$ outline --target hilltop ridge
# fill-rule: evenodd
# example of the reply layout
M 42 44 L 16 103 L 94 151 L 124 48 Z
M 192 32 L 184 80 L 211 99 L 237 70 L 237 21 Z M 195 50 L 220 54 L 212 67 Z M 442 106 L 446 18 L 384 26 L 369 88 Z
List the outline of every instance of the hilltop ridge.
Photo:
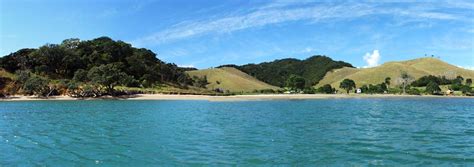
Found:
M 419 58 L 417 59 L 402 61 L 395 61 L 387 62 L 377 67 L 365 68 L 349 68 L 345 67 L 340 69 L 336 69 L 329 72 L 324 77 L 315 87 L 319 87 L 325 84 L 329 84 L 334 87 L 338 88 L 341 81 L 346 78 L 354 80 L 358 86 L 372 84 L 377 84 L 383 82 L 386 77 L 390 77 L 394 86 L 399 84 L 397 80 L 400 76 L 402 72 L 406 72 L 415 79 L 428 75 L 441 76 L 445 76 L 448 78 L 454 78 L 457 76 L 461 76 L 465 78 L 474 78 L 474 71 L 461 68 L 450 64 L 436 58 Z
M 284 87 L 287 80 L 291 75 L 294 75 L 302 77 L 306 80 L 306 86 L 311 86 L 319 82 L 325 75 L 329 71 L 334 69 L 338 69 L 344 67 L 353 67 L 350 63 L 339 61 L 334 60 L 329 57 L 321 55 L 316 55 L 302 60 L 291 58 L 280 59 L 268 62 L 264 62 L 256 64 L 252 64 L 254 63 L 239 66 L 235 65 L 224 65 L 220 67 L 234 67 L 239 70 L 248 74 L 266 83 L 280 87 Z
M 208 90 L 222 89 L 225 91 L 236 92 L 251 92 L 257 90 L 269 89 L 276 90 L 281 88 L 270 85 L 259 80 L 235 68 L 231 67 L 223 67 L 219 68 L 204 69 L 202 70 L 187 71 L 186 73 L 192 77 L 194 76 L 198 77 L 202 77 L 206 76 L 209 84 L 205 85 Z

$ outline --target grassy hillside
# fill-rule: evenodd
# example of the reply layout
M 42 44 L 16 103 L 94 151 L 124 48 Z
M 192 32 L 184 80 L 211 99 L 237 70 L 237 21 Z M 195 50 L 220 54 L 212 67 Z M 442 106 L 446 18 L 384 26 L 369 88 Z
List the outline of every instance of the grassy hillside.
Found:
M 14 79 L 14 74 L 8 72 L 1 68 L 0 69 L 0 78 L 3 78 Z
M 291 75 L 297 75 L 303 77 L 306 81 L 306 86 L 311 86 L 320 81 L 328 71 L 345 67 L 354 67 L 350 64 L 342 61 L 336 61 L 326 56 L 313 56 L 306 59 L 302 60 L 291 58 L 276 60 L 271 62 L 267 62 L 256 64 L 249 64 L 240 66 L 232 65 L 223 65 L 229 67 L 234 67 L 262 81 L 275 86 L 284 87 L 287 80 Z
M 207 86 L 207 89 L 213 89 L 220 88 L 225 90 L 229 90 L 231 92 L 251 92 L 255 90 L 272 89 L 276 90 L 280 88 L 265 83 L 256 79 L 237 69 L 232 67 L 223 67 L 221 68 L 217 68 L 201 70 L 189 71 L 186 72 L 192 77 L 193 76 L 201 77 L 206 76 L 209 83 Z
M 13 85 L 15 79 L 15 75 L 4 70 L 5 69 L 0 68 L 0 97 L 4 96 L 6 89 L 10 89 L 10 88 L 14 87 L 14 83 Z
M 435 58 L 421 58 L 413 60 L 396 62 L 388 62 L 384 64 L 377 67 L 360 69 L 346 67 L 328 72 L 324 78 L 315 87 L 319 87 L 325 84 L 330 84 L 334 87 L 338 88 L 341 81 L 346 78 L 353 79 L 356 83 L 357 87 L 364 85 L 373 84 L 377 84 L 383 82 L 386 77 L 391 77 L 392 81 L 392 85 L 399 85 L 398 79 L 400 76 L 402 71 L 406 72 L 414 78 L 416 79 L 426 75 L 445 76 L 449 78 L 453 78 L 459 75 L 465 78 L 474 78 L 474 71 L 461 68 L 447 63 Z

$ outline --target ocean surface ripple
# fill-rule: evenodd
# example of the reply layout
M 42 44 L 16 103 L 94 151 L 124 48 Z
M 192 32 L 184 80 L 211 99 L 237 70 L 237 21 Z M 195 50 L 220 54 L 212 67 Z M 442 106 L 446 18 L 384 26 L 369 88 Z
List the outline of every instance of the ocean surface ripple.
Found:
M 337 99 L 303 100 L 240 101 L 230 102 L 188 101 L 132 101 L 112 100 L 0 102 L 0 166 L 82 166 L 101 165 L 105 166 L 196 165 L 214 164 L 219 165 L 324 165 L 337 166 L 380 165 L 397 166 L 401 165 L 428 166 L 474 165 L 474 99 L 416 98 L 397 99 L 393 97 L 382 99 Z

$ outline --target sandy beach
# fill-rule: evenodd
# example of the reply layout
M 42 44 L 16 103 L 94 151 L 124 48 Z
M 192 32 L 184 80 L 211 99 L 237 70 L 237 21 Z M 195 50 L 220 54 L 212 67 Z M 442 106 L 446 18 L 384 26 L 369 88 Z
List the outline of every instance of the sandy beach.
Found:
M 194 95 L 180 95 L 158 94 L 136 94 L 138 95 L 127 96 L 113 97 L 109 96 L 105 96 L 97 98 L 76 98 L 68 96 L 53 96 L 46 98 L 42 97 L 30 96 L 11 96 L 7 98 L 1 98 L 0 101 L 24 101 L 47 100 L 196 100 L 219 101 L 236 101 L 259 100 L 280 100 L 303 99 L 322 99 L 355 98 L 474 98 L 473 96 L 445 96 L 423 95 L 401 95 L 385 94 L 387 95 L 377 94 L 372 95 L 364 94 L 349 94 L 351 95 L 343 94 L 270 94 L 248 95 L 220 96 Z

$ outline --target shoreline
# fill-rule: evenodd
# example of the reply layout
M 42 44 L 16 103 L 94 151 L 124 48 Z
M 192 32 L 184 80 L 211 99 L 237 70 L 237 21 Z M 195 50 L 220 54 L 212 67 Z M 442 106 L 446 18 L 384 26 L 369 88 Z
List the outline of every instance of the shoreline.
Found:
M 0 102 L 5 101 L 34 101 L 77 100 L 195 100 L 218 101 L 247 101 L 270 100 L 294 100 L 317 99 L 337 99 L 360 98 L 474 98 L 474 96 L 447 96 L 425 95 L 406 95 L 384 94 L 372 94 L 374 95 L 366 94 L 306 94 L 267 94 L 245 95 L 220 96 L 198 95 L 180 95 L 158 94 L 135 94 L 137 95 L 121 96 L 117 97 L 107 96 L 92 98 L 76 98 L 68 96 L 53 96 L 45 98 L 33 96 L 13 96 L 5 98 L 0 98 Z

